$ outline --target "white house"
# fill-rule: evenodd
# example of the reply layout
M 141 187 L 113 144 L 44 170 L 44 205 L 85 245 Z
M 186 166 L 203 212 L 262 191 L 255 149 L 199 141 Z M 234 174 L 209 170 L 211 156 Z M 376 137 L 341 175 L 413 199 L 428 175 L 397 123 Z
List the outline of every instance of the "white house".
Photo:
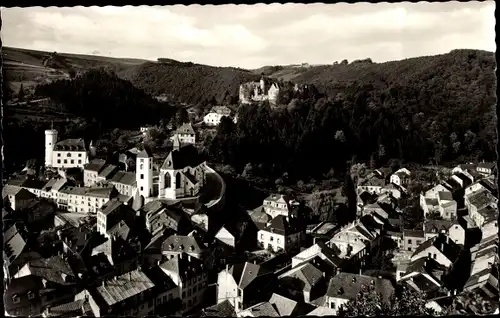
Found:
M 265 199 L 264 198 L 263 205 L 264 210 L 272 219 L 279 215 L 282 215 L 286 217 L 290 216 L 290 210 L 292 205 L 299 204 L 290 197 L 286 195 L 278 194 L 272 194 Z
M 181 143 L 186 144 L 195 144 L 196 142 L 196 135 L 191 123 L 185 123 L 180 127 L 176 130 L 171 138 L 171 140 L 175 140 L 177 137 Z
M 287 252 L 291 251 L 298 250 L 305 234 L 300 223 L 297 218 L 291 217 L 286 217 L 282 215 L 279 215 L 270 221 L 266 227 L 258 232 L 257 240 L 262 248 L 271 248 L 274 252 L 283 251 Z
M 437 236 L 441 233 L 449 236 L 451 240 L 457 244 L 464 245 L 465 243 L 465 229 L 456 221 L 444 220 L 439 220 L 427 219 L 423 224 L 423 229 L 425 233 L 425 240 L 427 240 Z
M 419 246 L 417 248 L 411 257 L 411 261 L 414 261 L 420 258 L 424 258 L 426 257 L 434 259 L 438 263 L 448 268 L 450 268 L 454 264 L 458 257 L 460 252 L 460 247 L 455 243 L 446 235 L 441 234 L 436 237 L 430 239 L 424 242 Z
M 438 184 L 424 193 L 425 194 L 420 194 L 420 206 L 424 212 L 424 217 L 431 213 L 440 213 L 439 201 L 438 197 L 440 192 L 445 192 L 451 194 L 449 190 L 441 184 Z M 444 200 L 443 203 L 448 203 L 449 201 Z M 446 197 L 450 197 L 447 194 Z
M 52 129 L 45 131 L 45 167 L 62 168 L 76 168 L 74 167 L 83 168 L 88 162 L 88 153 L 83 139 L 67 139 L 57 142 L 58 132 Z
M 212 126 L 216 126 L 220 124 L 222 117 L 228 117 L 231 115 L 231 111 L 228 107 L 224 106 L 214 106 L 208 114 L 204 116 L 204 120 L 203 120 L 206 125 Z
M 396 185 L 401 187 L 406 188 L 407 185 L 411 174 L 409 170 L 405 168 L 401 168 L 394 173 L 390 176 L 390 182 Z

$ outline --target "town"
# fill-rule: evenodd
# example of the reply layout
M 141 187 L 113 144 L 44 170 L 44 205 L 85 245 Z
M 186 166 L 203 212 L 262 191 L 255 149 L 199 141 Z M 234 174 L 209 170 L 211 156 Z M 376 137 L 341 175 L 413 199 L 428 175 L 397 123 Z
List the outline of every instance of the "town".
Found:
M 187 122 L 171 133 L 173 148 L 160 165 L 153 162 L 153 154 L 147 146 L 133 148 L 117 155 L 113 161 L 100 158 L 95 146 L 81 138 L 58 140 L 58 131 L 52 128 L 45 130 L 44 177 L 30 166 L 7 181 L 3 189 L 5 314 L 9 316 L 29 316 L 60 317 L 126 315 L 135 316 L 160 315 L 250 317 L 261 316 L 322 315 L 341 315 L 372 290 L 376 291 L 382 305 L 393 306 L 399 290 L 421 296 L 422 309 L 436 314 L 461 313 L 487 314 L 498 312 L 498 194 L 495 164 L 486 162 L 466 163 L 448 169 L 447 176 L 442 177 L 436 169 L 437 181 L 415 194 L 409 189 L 409 181 L 416 172 L 403 167 L 368 169 L 363 163 L 354 179 L 356 194 L 356 219 L 344 225 L 327 222 L 307 225 L 301 200 L 284 193 L 270 193 L 259 208 L 247 212 L 256 229 L 245 240 L 245 251 L 241 252 L 240 230 L 231 223 L 220 222 L 219 213 L 227 209 L 225 180 L 201 158 L 196 148 L 196 130 L 218 126 L 226 117 L 238 120 L 226 106 L 215 106 L 204 118 L 200 129 Z M 409 228 L 404 219 L 402 205 L 410 196 L 417 197 L 422 218 L 416 226 Z M 145 140 L 153 127 L 139 127 L 136 134 Z

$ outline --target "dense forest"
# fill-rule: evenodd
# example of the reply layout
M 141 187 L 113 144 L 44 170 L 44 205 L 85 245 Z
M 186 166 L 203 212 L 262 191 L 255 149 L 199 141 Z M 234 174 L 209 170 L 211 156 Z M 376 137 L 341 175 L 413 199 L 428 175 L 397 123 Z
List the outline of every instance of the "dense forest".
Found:
M 225 67 L 214 67 L 205 65 L 191 64 L 185 64 L 181 65 L 175 64 L 145 63 L 144 64 L 132 67 L 118 74 L 123 78 L 129 80 L 138 87 L 154 95 L 165 94 L 169 96 L 173 96 L 178 101 L 192 104 L 203 103 L 214 99 L 220 103 L 228 96 L 232 103 L 237 103 L 238 99 L 239 85 L 245 82 L 260 80 L 260 75 L 252 73 L 249 71 L 235 68 Z
M 128 81 L 119 78 L 115 73 L 102 69 L 92 70 L 73 80 L 59 80 L 51 83 L 37 86 L 34 94 L 39 97 L 49 97 L 56 103 L 62 104 L 66 111 L 91 120 L 95 120 L 108 128 L 136 128 L 142 125 L 156 122 L 161 118 L 170 117 L 175 113 L 175 109 L 167 104 L 158 101 Z
M 290 177 L 302 178 L 304 174 L 314 177 L 332 169 L 344 171 L 346 160 L 366 161 L 375 166 L 384 164 L 393 157 L 405 162 L 440 164 L 471 160 L 496 160 L 496 133 L 495 88 L 494 59 L 490 53 L 478 51 L 455 51 L 438 59 L 441 66 L 415 63 L 411 77 L 400 68 L 394 68 L 393 72 L 400 72 L 400 76 L 383 85 L 364 78 L 355 79 L 343 85 L 342 94 L 331 91 L 304 99 L 294 99 L 285 107 L 274 109 L 267 106 L 240 106 L 238 123 L 234 125 L 230 120 L 222 121 L 212 145 L 212 153 L 221 161 L 242 168 L 248 163 L 265 167 L 266 174 L 274 173 L 278 176 L 286 171 Z M 325 89 L 329 84 L 321 84 L 317 78 L 314 84 Z

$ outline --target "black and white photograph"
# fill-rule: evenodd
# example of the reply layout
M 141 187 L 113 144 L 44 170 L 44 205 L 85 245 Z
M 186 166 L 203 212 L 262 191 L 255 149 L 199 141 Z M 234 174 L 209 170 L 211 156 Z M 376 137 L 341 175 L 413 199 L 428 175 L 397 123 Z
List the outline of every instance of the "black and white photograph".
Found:
M 193 5 L 53 6 L 0 7 L 1 21 L 3 300 L 5 317 L 138 317 L 435 316 L 499 314 L 498 191 L 495 0 L 462 2 L 300 3 Z

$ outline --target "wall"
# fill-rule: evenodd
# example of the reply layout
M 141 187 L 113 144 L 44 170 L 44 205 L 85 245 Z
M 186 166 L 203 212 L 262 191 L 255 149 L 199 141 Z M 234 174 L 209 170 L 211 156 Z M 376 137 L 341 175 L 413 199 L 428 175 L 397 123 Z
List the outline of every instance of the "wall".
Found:
M 87 153 L 84 151 L 53 151 L 53 158 L 52 167 L 57 168 L 65 168 L 78 167 L 83 168 L 87 161 Z
M 434 246 L 432 246 L 419 253 L 412 256 L 411 259 L 413 261 L 423 257 L 428 257 L 430 252 L 430 256 L 434 259 L 440 264 L 447 267 L 449 267 L 453 264 Z M 433 256 L 435 255 L 436 257 Z

